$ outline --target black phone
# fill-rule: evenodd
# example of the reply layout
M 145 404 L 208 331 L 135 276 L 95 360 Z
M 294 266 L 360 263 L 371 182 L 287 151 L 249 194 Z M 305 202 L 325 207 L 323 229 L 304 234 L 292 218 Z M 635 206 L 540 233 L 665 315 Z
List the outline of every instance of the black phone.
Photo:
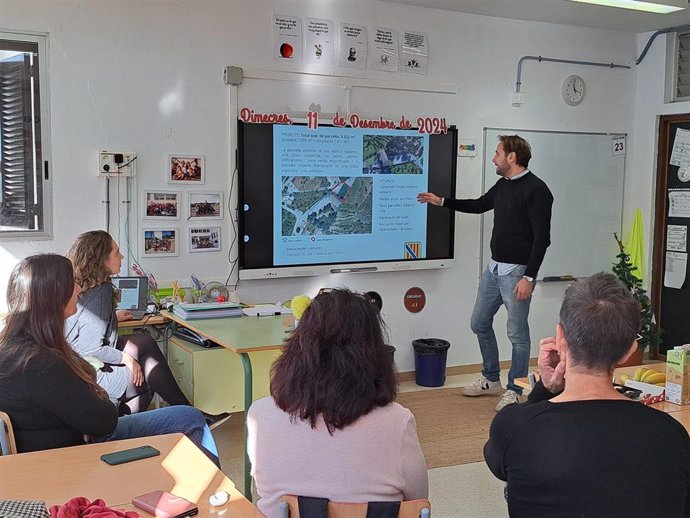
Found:
M 118 451 L 105 454 L 100 457 L 103 461 L 110 465 L 116 465 L 160 455 L 160 451 L 153 447 L 148 445 L 120 451 Z

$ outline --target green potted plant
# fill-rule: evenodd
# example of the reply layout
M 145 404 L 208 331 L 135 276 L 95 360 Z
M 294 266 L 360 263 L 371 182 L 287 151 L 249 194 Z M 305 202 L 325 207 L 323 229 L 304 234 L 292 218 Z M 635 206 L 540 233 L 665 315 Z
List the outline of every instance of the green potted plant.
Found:
M 638 354 L 633 356 L 626 363 L 630 365 L 637 365 L 642 363 L 643 356 L 645 349 L 649 348 L 650 355 L 655 354 L 657 350 L 660 339 L 658 329 L 654 321 L 654 317 L 651 305 L 651 301 L 642 285 L 642 280 L 633 273 L 638 269 L 631 262 L 630 257 L 618 236 L 614 232 L 614 237 L 619 247 L 620 252 L 617 256 L 618 262 L 613 264 L 613 271 L 617 276 L 630 291 L 640 307 L 641 325 L 637 340 L 638 342 Z

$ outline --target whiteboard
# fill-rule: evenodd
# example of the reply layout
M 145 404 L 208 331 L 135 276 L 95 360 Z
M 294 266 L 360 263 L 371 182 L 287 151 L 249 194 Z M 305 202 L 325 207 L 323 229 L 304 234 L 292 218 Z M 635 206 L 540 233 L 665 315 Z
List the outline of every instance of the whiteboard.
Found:
M 612 138 L 623 134 L 556 132 L 492 128 L 484 128 L 483 192 L 488 191 L 498 179 L 492 160 L 500 134 L 518 134 L 530 143 L 532 150 L 532 158 L 528 168 L 546 183 L 554 197 L 551 227 L 551 243 L 538 274 L 539 279 L 549 276 L 571 275 L 575 277 L 585 277 L 601 271 L 610 271 L 619 251 L 613 235 L 615 231 L 621 237 L 625 159 L 625 155 L 613 155 Z M 491 255 L 489 246 L 493 224 L 493 210 L 484 214 L 482 224 L 482 268 L 486 267 Z

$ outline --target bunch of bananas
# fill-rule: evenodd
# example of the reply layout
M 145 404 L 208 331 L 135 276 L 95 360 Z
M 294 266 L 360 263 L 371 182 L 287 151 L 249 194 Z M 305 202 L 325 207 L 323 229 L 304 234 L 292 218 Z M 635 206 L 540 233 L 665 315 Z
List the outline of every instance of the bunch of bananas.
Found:
M 632 377 L 633 380 L 664 387 L 666 383 L 666 374 L 649 368 L 638 367 Z M 620 384 L 624 385 L 627 380 L 631 379 L 631 376 L 624 374 L 619 375 Z

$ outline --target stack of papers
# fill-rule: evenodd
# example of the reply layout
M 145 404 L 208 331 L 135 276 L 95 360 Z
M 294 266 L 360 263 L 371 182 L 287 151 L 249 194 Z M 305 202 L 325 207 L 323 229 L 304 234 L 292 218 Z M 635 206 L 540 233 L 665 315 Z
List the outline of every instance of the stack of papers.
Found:
M 173 313 L 178 316 L 186 320 L 203 319 L 230 317 L 237 317 L 242 315 L 242 309 L 241 305 L 233 302 L 207 302 L 205 303 L 183 303 L 173 306 Z

